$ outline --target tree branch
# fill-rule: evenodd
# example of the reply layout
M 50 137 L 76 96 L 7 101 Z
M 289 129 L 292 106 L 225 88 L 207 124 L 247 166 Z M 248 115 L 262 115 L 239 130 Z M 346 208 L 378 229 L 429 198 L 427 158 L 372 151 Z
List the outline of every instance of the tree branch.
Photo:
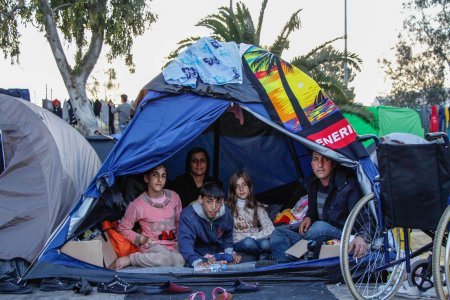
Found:
M 97 61 L 100 55 L 103 45 L 105 32 L 104 23 L 99 23 L 97 29 L 92 28 L 92 33 L 90 41 L 89 48 L 81 60 L 79 67 L 80 73 L 79 75 L 81 80 L 87 81 L 87 79 L 94 68 Z M 102 19 L 105 20 L 106 18 L 106 11 L 107 1 L 103 0 L 98 2 L 97 13 L 98 15 L 102 15 Z
M 43 13 L 45 27 L 46 37 L 49 43 L 57 65 L 66 86 L 67 87 L 72 87 L 73 89 L 74 84 L 71 78 L 72 69 L 68 62 L 62 46 L 53 16 L 52 10 L 48 1 L 44 0 L 38 0 L 38 9 Z
M 9 11 L 5 9 L 1 10 L 0 13 L 2 15 L 9 19 L 13 19 L 14 17 L 14 12 L 18 10 L 25 9 L 27 9 L 27 7 L 23 5 L 16 5 L 12 7 L 10 11 Z
M 60 5 L 55 7 L 55 8 L 52 9 L 52 14 L 53 14 L 57 11 L 64 8 L 69 7 L 73 5 L 73 3 L 67 3 Z

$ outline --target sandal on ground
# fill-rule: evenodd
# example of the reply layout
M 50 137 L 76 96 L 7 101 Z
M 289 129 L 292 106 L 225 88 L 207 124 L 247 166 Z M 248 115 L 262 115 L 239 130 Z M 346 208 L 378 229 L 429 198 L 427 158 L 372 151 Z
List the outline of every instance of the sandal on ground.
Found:
M 188 293 L 192 291 L 191 288 L 184 286 L 178 285 L 169 281 L 166 282 L 166 283 L 159 287 L 146 288 L 143 293 L 147 295 L 162 294 L 169 294 L 184 293 Z
M 259 286 L 258 283 L 247 283 L 243 281 L 240 279 L 236 279 L 236 280 L 232 286 L 226 289 L 230 293 L 241 293 L 254 292 L 259 290 Z
M 233 297 L 233 295 L 227 292 L 226 289 L 225 289 L 221 287 L 216 287 L 212 292 L 213 300 L 231 300 Z
M 196 292 L 190 295 L 189 298 L 185 299 L 188 300 L 195 300 L 196 296 L 199 295 L 201 300 L 205 300 L 205 296 L 204 292 L 199 291 L 197 292 Z

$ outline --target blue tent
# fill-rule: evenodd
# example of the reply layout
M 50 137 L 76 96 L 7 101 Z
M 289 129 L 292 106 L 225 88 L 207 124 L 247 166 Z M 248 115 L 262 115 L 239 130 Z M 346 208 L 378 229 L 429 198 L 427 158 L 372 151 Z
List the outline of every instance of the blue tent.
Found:
M 226 183 L 230 175 L 240 168 L 246 168 L 252 177 L 256 194 L 263 194 L 293 184 L 301 184 L 303 179 L 310 175 L 310 150 L 315 150 L 349 167 L 360 168 L 363 163 L 312 141 L 290 131 L 276 122 L 272 121 L 261 99 L 255 96 L 255 88 L 246 76 L 241 86 L 237 84 L 217 86 L 205 85 L 199 78 L 197 88 L 185 90 L 181 87 L 165 83 L 160 74 L 143 88 L 148 92 L 141 103 L 135 116 L 72 211 L 54 234 L 37 260 L 28 272 L 25 278 L 34 278 L 54 276 L 69 277 L 84 277 L 91 280 L 98 281 L 110 278 L 113 271 L 91 265 L 74 259 L 58 251 L 64 243 L 80 235 L 106 218 L 120 217 L 126 205 L 120 187 L 126 178 L 143 172 L 163 162 L 168 165 L 169 180 L 183 173 L 185 157 L 188 150 L 195 146 L 204 147 L 210 154 L 212 176 Z M 246 272 L 252 276 L 282 276 L 289 273 L 306 278 L 317 277 L 331 281 L 337 280 L 340 261 L 336 258 L 322 262 L 306 262 L 290 264 L 285 266 L 268 267 Z M 121 270 L 121 277 L 136 281 L 160 281 L 177 278 L 205 281 L 204 276 L 199 279 L 197 274 L 174 274 L 171 270 L 158 273 L 131 273 Z M 288 194 L 278 193 L 273 202 L 284 202 L 288 198 Z M 366 190 L 370 185 L 361 181 Z M 308 270 L 307 275 L 301 274 L 302 270 Z M 237 270 L 243 276 L 242 270 Z

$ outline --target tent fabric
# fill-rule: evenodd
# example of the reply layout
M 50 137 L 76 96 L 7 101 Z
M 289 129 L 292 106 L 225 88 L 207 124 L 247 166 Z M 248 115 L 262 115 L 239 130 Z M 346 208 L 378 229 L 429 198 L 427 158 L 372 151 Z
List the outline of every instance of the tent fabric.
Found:
M 424 130 L 422 127 L 419 115 L 415 110 L 407 108 L 401 108 L 386 106 L 379 106 L 377 107 L 369 107 L 368 109 L 374 114 L 375 120 L 374 124 L 378 131 L 377 136 L 383 136 L 395 132 L 409 133 L 414 134 L 420 137 L 424 137 Z
M 86 138 L 89 143 L 95 151 L 99 157 L 102 163 L 103 162 L 104 162 L 114 146 L 115 146 L 117 139 L 111 136 L 98 134 L 98 135 L 91 136 L 87 136 Z
M 271 118 L 261 99 L 260 95 L 246 75 L 243 79 L 243 84 L 227 84 L 219 86 L 204 85 L 199 78 L 195 89 L 166 84 L 160 74 L 144 87 L 149 90 L 139 105 L 136 114 L 85 191 L 54 235 L 49 241 L 36 262 L 27 273 L 26 278 L 33 278 L 47 276 L 67 276 L 72 277 L 82 273 L 86 277 L 113 272 L 102 268 L 88 267 L 83 263 L 61 254 L 58 250 L 68 240 L 80 235 L 87 229 L 94 227 L 105 218 L 120 218 L 127 204 L 119 192 L 129 177 L 140 174 L 161 163 L 167 164 L 169 180 L 183 173 L 186 152 L 194 146 L 204 147 L 209 152 L 211 175 L 225 184 L 225 191 L 229 175 L 241 168 L 246 168 L 253 180 L 255 194 L 269 192 L 274 189 L 294 183 L 300 186 L 311 172 L 310 157 L 310 150 L 315 150 L 339 162 L 355 169 L 359 169 L 359 162 L 353 158 L 326 147 L 316 141 L 290 131 L 279 122 Z M 122 269 L 120 277 L 136 279 L 179 278 L 180 274 L 131 274 Z M 266 271 L 281 277 L 292 272 L 296 276 L 301 276 L 297 269 L 298 265 L 291 265 L 282 270 L 254 270 L 254 274 L 264 275 Z M 274 196 L 276 202 L 285 202 L 289 195 L 280 194 Z M 189 274 L 185 276 L 199 282 L 198 274 Z M 326 272 L 325 268 L 320 268 L 320 277 Z M 335 260 L 332 268 L 340 268 Z M 325 262 L 317 262 L 319 266 L 327 266 Z
M 18 257 L 25 259 L 30 262 L 34 260 L 42 249 L 50 236 L 67 214 L 95 174 L 100 166 L 100 161 L 97 155 L 81 134 L 53 114 L 26 101 L 5 95 L 0 95 L 0 128 L 3 134 L 6 168 L 0 176 L 0 240 L 3 241 L 0 250 L 0 259 L 6 260 Z
M 290 131 L 314 141 L 354 159 L 360 158 L 368 155 L 361 143 L 356 143 L 356 133 L 337 107 L 316 82 L 299 69 L 266 50 L 252 45 L 242 56 L 245 61 L 244 68 L 257 90 L 267 112 L 271 120 L 282 125 Z
M 353 127 L 358 135 L 368 134 L 372 134 L 377 135 L 378 133 L 376 129 L 369 123 L 357 116 L 349 113 L 343 113 L 344 116 L 349 122 Z
M 173 94 L 149 92 L 129 126 L 110 154 L 85 192 L 59 230 L 48 244 L 37 262 L 27 274 L 27 278 L 55 275 L 61 276 L 66 275 L 74 276 L 81 272 L 97 274 L 94 269 L 86 267 L 84 263 L 72 260 L 58 251 L 68 238 L 75 236 L 101 220 L 101 215 L 108 207 L 109 195 L 103 194 L 101 199 L 102 186 L 113 185 L 126 176 L 141 173 L 162 162 L 168 165 L 170 179 L 184 172 L 185 153 L 193 146 L 204 146 L 213 158 L 215 141 L 219 141 L 218 149 L 220 162 L 218 172 L 220 180 L 226 183 L 229 175 L 239 168 L 246 167 L 254 179 L 255 193 L 297 180 L 309 172 L 303 168 L 310 168 L 309 151 L 298 151 L 308 146 L 346 164 L 356 166 L 356 162 L 338 153 L 290 132 L 269 120 L 262 104 L 243 104 L 244 125 L 234 128 L 239 122 L 227 108 L 237 103 L 230 101 L 200 96 L 191 93 Z M 303 155 L 305 163 L 296 167 L 296 160 L 300 160 Z M 283 201 L 288 195 L 279 195 L 277 201 Z M 134 281 L 137 275 L 129 275 Z M 323 276 L 323 269 L 320 273 Z

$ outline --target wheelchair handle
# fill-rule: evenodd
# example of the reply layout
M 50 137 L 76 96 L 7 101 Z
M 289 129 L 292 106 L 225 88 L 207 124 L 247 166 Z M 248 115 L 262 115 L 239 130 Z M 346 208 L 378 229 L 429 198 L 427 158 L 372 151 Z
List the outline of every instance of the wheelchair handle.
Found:
M 425 139 L 428 141 L 432 141 L 438 139 L 442 137 L 444 140 L 445 144 L 447 144 L 449 143 L 449 139 L 447 134 L 444 132 L 435 132 L 433 133 L 428 133 L 425 135 Z
M 377 136 L 373 134 L 365 134 L 363 135 L 359 135 L 356 137 L 356 141 L 363 142 L 371 139 L 375 140 L 374 141 L 377 148 L 380 144 L 380 142 Z

